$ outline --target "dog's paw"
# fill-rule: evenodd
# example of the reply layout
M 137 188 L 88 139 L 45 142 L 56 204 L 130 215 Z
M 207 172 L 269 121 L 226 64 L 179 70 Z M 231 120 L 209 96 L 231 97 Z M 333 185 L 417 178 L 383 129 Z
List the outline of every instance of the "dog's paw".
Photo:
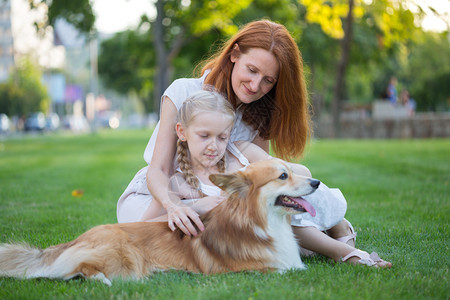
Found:
M 105 284 L 109 286 L 112 286 L 112 282 L 102 273 L 98 273 L 90 277 L 92 279 L 98 280 Z

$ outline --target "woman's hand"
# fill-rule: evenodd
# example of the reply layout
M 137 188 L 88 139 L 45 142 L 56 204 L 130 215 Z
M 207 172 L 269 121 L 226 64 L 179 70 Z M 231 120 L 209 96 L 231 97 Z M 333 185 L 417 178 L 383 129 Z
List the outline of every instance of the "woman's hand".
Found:
M 207 196 L 197 200 L 193 205 L 192 203 L 192 208 L 200 215 L 202 215 L 206 213 L 218 205 L 227 198 L 220 196 Z
M 204 231 L 204 226 L 199 217 L 199 214 L 189 207 L 181 204 L 179 205 L 173 204 L 168 207 L 167 206 L 168 226 L 173 232 L 177 227 L 188 236 L 197 236 L 197 231 L 192 223 L 194 223 L 200 231 Z
M 173 232 L 177 227 L 189 236 L 196 236 L 197 232 L 194 226 L 194 223 L 200 231 L 204 231 L 204 224 L 200 221 L 199 215 L 203 215 L 215 207 L 227 198 L 220 196 L 206 196 L 192 203 L 191 205 L 187 204 L 174 204 L 167 208 L 167 218 L 169 227 Z

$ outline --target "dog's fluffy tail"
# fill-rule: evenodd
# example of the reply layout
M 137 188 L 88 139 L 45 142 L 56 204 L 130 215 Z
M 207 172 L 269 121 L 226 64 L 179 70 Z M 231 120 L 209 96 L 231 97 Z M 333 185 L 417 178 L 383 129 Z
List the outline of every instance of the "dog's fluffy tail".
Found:
M 50 250 L 50 248 L 43 250 L 32 247 L 24 243 L 22 244 L 0 244 L 0 276 L 22 278 L 26 278 L 47 277 L 54 278 L 56 274 L 52 272 L 50 267 L 55 259 L 51 256 L 49 252 L 54 252 L 55 249 Z
M 73 247 L 74 242 L 49 247 L 43 250 L 32 247 L 27 244 L 0 244 L 0 277 L 12 277 L 24 279 L 39 278 L 46 278 L 67 280 L 79 276 L 88 277 L 99 280 L 108 285 L 112 285 L 110 281 L 103 273 L 96 271 L 86 274 L 82 270 L 81 266 L 96 262 L 101 259 L 101 253 L 92 248 L 87 249 L 83 247 L 79 248 Z

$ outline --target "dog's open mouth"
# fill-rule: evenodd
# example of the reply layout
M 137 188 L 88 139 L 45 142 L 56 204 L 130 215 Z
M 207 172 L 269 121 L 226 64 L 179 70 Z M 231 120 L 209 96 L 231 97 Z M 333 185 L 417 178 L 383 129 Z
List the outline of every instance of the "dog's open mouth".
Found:
M 293 197 L 282 195 L 277 197 L 275 204 L 276 205 L 292 208 L 297 211 L 302 212 L 308 212 L 313 218 L 316 214 L 316 212 L 313 206 L 303 198 L 299 196 L 300 197 Z

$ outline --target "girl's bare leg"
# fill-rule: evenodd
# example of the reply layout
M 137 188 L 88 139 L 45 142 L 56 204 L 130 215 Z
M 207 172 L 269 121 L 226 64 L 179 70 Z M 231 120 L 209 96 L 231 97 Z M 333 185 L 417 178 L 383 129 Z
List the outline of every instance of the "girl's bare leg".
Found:
M 299 240 L 301 247 L 316 252 L 332 259 L 337 262 L 342 261 L 340 260 L 351 252 L 355 250 L 355 248 L 349 245 L 336 240 L 327 235 L 314 227 L 299 227 L 293 226 L 293 230 L 296 236 Z M 389 262 L 385 261 L 377 262 L 377 267 L 387 267 L 389 268 L 393 265 Z M 360 259 L 359 257 L 350 257 L 346 262 L 357 264 Z

